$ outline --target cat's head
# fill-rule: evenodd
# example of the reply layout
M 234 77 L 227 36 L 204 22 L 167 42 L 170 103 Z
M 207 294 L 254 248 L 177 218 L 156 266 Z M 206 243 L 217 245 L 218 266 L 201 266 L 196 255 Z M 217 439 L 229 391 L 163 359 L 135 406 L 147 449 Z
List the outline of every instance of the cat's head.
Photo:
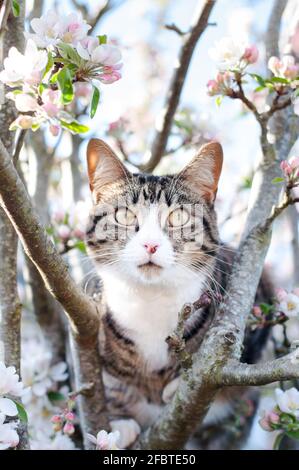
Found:
M 220 143 L 212 142 L 203 146 L 188 165 L 178 175 L 158 176 L 130 173 L 108 145 L 97 139 L 92 139 L 89 143 L 87 151 L 88 171 L 93 200 L 93 207 L 87 232 L 87 242 L 88 250 L 95 262 L 100 275 L 110 274 L 128 281 L 145 285 L 170 284 L 177 286 L 193 281 L 196 275 L 208 280 L 213 271 L 218 245 L 218 235 L 215 212 L 213 207 L 222 166 L 222 149 Z

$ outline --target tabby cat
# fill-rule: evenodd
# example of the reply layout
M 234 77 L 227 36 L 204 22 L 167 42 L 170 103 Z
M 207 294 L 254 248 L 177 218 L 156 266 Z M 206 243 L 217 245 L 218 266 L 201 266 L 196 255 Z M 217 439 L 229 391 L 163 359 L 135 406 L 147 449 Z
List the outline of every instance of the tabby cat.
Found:
M 221 246 L 219 239 L 214 204 L 223 158 L 221 145 L 214 141 L 202 147 L 192 161 L 179 174 L 168 176 L 158 176 L 130 173 L 107 144 L 97 139 L 91 139 L 87 151 L 88 170 L 93 202 L 93 207 L 87 231 L 87 241 L 88 251 L 95 264 L 100 280 L 101 300 L 104 312 L 102 319 L 100 346 L 104 367 L 104 379 L 112 428 L 120 431 L 122 448 L 130 446 L 143 428 L 147 427 L 156 420 L 163 407 L 172 397 L 178 385 L 180 370 L 176 359 L 169 349 L 166 339 L 176 328 L 179 313 L 185 303 L 196 302 L 204 292 L 208 292 L 213 301 L 209 307 L 197 309 L 186 322 L 184 336 L 187 350 L 193 351 L 198 348 L 211 321 L 219 293 L 223 293 L 231 264 L 231 251 Z M 234 394 L 230 392 L 230 399 L 220 397 L 212 406 L 205 420 L 205 426 L 223 419 L 231 412 Z M 265 331 L 256 338 L 251 337 L 245 346 L 243 359 L 249 362 L 257 360 L 266 336 Z M 240 396 L 240 391 L 236 391 L 234 396 Z

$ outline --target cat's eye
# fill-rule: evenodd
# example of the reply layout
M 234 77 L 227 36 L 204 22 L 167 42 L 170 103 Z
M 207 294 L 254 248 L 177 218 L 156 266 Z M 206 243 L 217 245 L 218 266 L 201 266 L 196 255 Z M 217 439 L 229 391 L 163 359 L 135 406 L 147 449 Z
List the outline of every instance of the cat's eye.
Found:
M 185 225 L 189 222 L 190 218 L 188 211 L 182 208 L 178 208 L 171 212 L 168 217 L 168 224 L 172 227 L 180 227 Z
M 136 216 L 131 210 L 126 207 L 125 207 L 117 209 L 115 215 L 115 219 L 120 225 L 124 225 L 128 226 L 135 225 L 136 221 Z

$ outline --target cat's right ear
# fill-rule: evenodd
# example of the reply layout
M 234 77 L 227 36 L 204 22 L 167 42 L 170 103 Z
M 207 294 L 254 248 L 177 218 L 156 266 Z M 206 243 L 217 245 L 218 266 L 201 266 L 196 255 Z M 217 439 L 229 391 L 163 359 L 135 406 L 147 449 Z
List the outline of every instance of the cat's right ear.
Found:
M 87 161 L 89 181 L 90 187 L 95 201 L 99 200 L 104 187 L 115 182 L 120 179 L 127 179 L 129 175 L 129 172 L 110 147 L 103 141 L 99 139 L 91 139 L 88 144 L 87 149 Z

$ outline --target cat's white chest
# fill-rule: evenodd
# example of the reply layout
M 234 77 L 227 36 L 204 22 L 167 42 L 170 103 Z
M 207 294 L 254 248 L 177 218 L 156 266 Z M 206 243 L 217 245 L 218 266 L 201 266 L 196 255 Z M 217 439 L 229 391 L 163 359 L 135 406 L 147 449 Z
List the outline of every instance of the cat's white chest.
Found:
M 187 302 L 191 302 L 197 300 L 201 293 L 201 280 L 198 279 L 181 289 L 162 289 L 161 287 L 141 288 L 135 289 L 115 279 L 107 278 L 104 281 L 106 300 L 109 307 L 115 319 L 133 341 L 146 362 L 147 366 L 150 370 L 159 370 L 167 365 L 169 358 L 168 346 L 165 339 L 174 331 L 177 324 L 178 315 L 183 305 Z

